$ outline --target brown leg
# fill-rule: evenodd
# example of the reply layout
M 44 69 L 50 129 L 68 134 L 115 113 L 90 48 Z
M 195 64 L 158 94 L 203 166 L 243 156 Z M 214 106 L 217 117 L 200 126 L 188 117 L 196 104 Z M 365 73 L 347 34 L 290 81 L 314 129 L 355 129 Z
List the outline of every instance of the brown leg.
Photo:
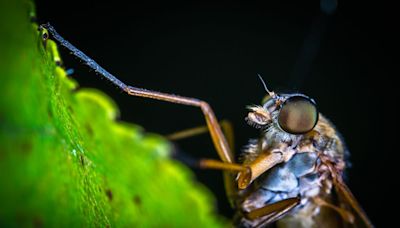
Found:
M 225 136 L 222 132 L 219 124 L 216 118 L 214 113 L 209 104 L 203 101 L 193 98 L 184 97 L 176 95 L 169 94 L 153 91 L 128 86 L 123 90 L 130 95 L 148 98 L 186 105 L 191 106 L 199 107 L 202 111 L 205 117 L 208 128 L 215 147 L 219 156 L 221 160 L 225 162 L 232 163 L 233 161 L 233 155 L 229 147 Z
M 251 172 L 239 173 L 238 180 L 238 185 L 239 189 L 244 189 L 248 187 L 257 177 L 264 173 L 271 168 L 280 163 L 283 162 L 283 153 L 279 151 L 264 151 L 252 162 L 248 165 L 249 168 Z
M 233 201 L 237 193 L 237 186 L 235 183 L 235 177 L 237 176 L 237 172 L 231 172 L 234 171 L 238 171 L 242 170 L 241 166 L 239 169 L 235 169 L 235 168 L 231 170 L 227 169 L 223 173 L 224 183 L 227 197 L 231 204 L 231 206 L 234 206 Z M 178 140 L 186 138 L 191 137 L 208 132 L 208 126 L 201 126 L 181 131 L 171 134 L 167 135 L 166 137 L 171 140 Z M 234 133 L 232 125 L 229 121 L 223 120 L 219 123 L 226 137 L 232 153 L 234 154 Z M 199 166 L 203 168 L 217 168 L 215 162 L 213 166 L 212 164 L 214 162 L 208 162 L 208 167 L 206 164 L 206 160 L 199 160 Z M 227 168 L 230 166 L 223 165 Z
M 208 128 L 210 132 L 213 143 L 221 160 L 228 163 L 233 163 L 233 155 L 228 145 L 226 138 L 222 132 L 214 113 L 209 104 L 204 101 L 198 99 L 186 97 L 154 91 L 128 86 L 103 68 L 93 60 L 62 37 L 56 31 L 49 23 L 40 25 L 40 30 L 46 30 L 63 46 L 70 50 L 70 52 L 91 68 L 97 73 L 111 82 L 129 95 L 154 99 L 191 106 L 199 107 L 202 111 L 205 117 Z M 47 39 L 47 37 L 43 39 Z
M 293 208 L 300 202 L 300 198 L 290 198 L 271 204 L 265 206 L 254 210 L 245 214 L 245 217 L 250 220 L 254 220 L 262 217 L 266 218 L 258 224 L 257 227 L 259 226 L 263 226 L 265 224 L 271 223 L 277 219 L 282 215 L 286 213 Z
M 199 162 L 199 167 L 203 169 L 213 169 L 229 171 L 240 172 L 250 172 L 250 169 L 247 167 L 243 166 L 240 164 L 223 162 L 218 160 L 210 159 L 200 159 Z
M 233 173 L 235 176 L 237 172 L 243 172 L 245 173 L 249 172 L 249 169 L 239 164 L 222 162 L 217 160 L 211 159 L 200 159 L 195 161 L 196 165 L 200 168 L 205 169 L 215 169 L 229 171 L 233 171 Z M 166 137 L 171 140 L 178 140 L 194 136 L 208 132 L 209 128 L 206 126 L 200 126 L 184 130 L 167 135 Z M 227 137 L 231 151 L 233 151 L 234 137 L 233 128 L 231 123 L 227 120 L 223 120 L 219 123 L 224 133 Z M 227 180 L 227 176 L 233 176 L 231 175 L 224 175 L 225 183 L 230 182 L 234 183 L 234 179 L 230 178 Z M 231 174 L 232 172 L 225 172 Z
M 355 219 L 353 214 L 346 210 L 342 208 L 336 206 L 332 204 L 327 202 L 321 198 L 317 197 L 315 199 L 314 197 L 314 202 L 318 205 L 327 207 L 334 210 L 335 211 L 347 222 L 351 224 L 353 224 Z
M 195 136 L 206 133 L 209 131 L 207 126 L 203 125 L 203 126 L 196 127 L 176 132 L 166 135 L 167 139 L 175 141 L 175 140 L 179 140 Z M 226 120 L 223 120 L 219 122 L 219 123 L 225 135 L 230 148 L 233 155 L 235 154 L 234 151 L 234 133 L 232 125 L 230 121 Z M 234 158 L 231 159 L 234 160 Z
M 166 135 L 166 138 L 174 141 L 188 138 L 202 134 L 207 133 L 208 131 L 208 127 L 206 126 L 198 126 L 200 127 L 189 128 L 191 129 L 186 129 L 181 131 L 175 132 L 171 134 Z M 220 122 L 220 124 L 222 128 L 222 124 Z

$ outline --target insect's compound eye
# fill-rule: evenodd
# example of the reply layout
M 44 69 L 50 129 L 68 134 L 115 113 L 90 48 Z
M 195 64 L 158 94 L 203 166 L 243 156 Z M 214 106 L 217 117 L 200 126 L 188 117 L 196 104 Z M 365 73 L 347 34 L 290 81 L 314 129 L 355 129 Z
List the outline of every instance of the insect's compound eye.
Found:
M 292 134 L 303 134 L 308 132 L 312 130 L 315 126 L 318 120 L 318 112 L 315 103 L 310 99 L 306 97 L 300 96 L 292 96 L 287 99 L 282 105 L 278 117 L 278 122 L 280 127 L 285 131 Z

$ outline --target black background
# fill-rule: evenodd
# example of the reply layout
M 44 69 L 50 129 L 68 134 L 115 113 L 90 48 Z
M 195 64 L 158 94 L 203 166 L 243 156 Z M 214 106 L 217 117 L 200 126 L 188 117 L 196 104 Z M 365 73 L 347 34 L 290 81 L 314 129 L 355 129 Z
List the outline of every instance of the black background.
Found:
M 390 143 L 389 132 L 384 128 L 397 121 L 383 111 L 392 108 L 385 103 L 394 93 L 390 77 L 395 75 L 389 69 L 394 66 L 392 32 L 396 28 L 391 6 L 376 2 L 340 1 L 335 13 L 327 14 L 321 10 L 319 1 L 297 1 L 293 3 L 266 3 L 262 1 L 151 1 L 139 4 L 116 0 L 105 3 L 94 1 L 51 1 L 37 0 L 38 21 L 42 23 L 50 21 L 59 33 L 123 81 L 134 86 L 198 98 L 209 102 L 220 119 L 227 119 L 234 123 L 237 150 L 246 144 L 247 140 L 258 135 L 258 131 L 245 124 L 246 105 L 259 103 L 265 92 L 256 74 L 261 73 L 270 88 L 276 91 L 302 92 L 314 98 L 321 112 L 333 122 L 345 138 L 352 155 L 351 160 L 353 165 L 349 172 L 349 186 L 371 219 L 378 227 L 390 220 L 388 205 L 396 196 L 388 177 L 393 174 L 389 161 L 396 150 L 383 148 Z M 144 127 L 146 131 L 164 134 L 204 124 L 201 112 L 195 108 L 127 96 L 84 66 L 63 50 L 64 65 L 75 70 L 72 77 L 79 81 L 82 87 L 95 87 L 105 92 L 115 99 L 121 110 L 121 120 L 136 123 Z M 217 170 L 196 172 L 198 178 L 217 195 L 218 207 L 221 214 L 230 218 L 232 211 L 225 199 L 221 175 Z M 208 135 L 178 142 L 179 149 L 198 157 L 217 158 Z

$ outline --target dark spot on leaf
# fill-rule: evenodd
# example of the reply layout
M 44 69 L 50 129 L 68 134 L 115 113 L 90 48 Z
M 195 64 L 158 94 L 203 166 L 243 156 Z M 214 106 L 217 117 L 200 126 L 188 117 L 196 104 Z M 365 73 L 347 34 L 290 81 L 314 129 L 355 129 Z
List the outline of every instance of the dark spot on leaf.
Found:
M 106 194 L 109 200 L 112 201 L 113 197 L 113 194 L 111 190 L 109 189 L 107 189 L 106 192 Z
M 80 159 L 81 166 L 85 166 L 85 157 L 84 159 L 83 155 L 80 154 L 79 157 L 79 161 Z
M 140 196 L 137 195 L 133 197 L 133 201 L 135 205 L 140 206 L 141 206 L 142 202 L 142 201 L 140 197 Z
M 32 150 L 33 147 L 32 142 L 29 141 L 25 141 L 20 144 L 21 152 L 25 154 L 29 154 Z
M 86 123 L 85 127 L 87 131 L 90 136 L 93 136 L 93 132 L 94 133 L 92 128 L 90 124 L 88 123 Z
M 27 214 L 21 211 L 22 210 L 19 210 L 15 211 L 15 221 L 12 221 L 16 223 L 14 224 L 17 224 L 17 227 L 22 227 L 23 223 L 23 221 L 26 222 L 24 221 L 29 221 L 31 218 L 26 215 Z M 1 220 L 0 220 L 1 222 L 3 221 Z M 1 225 L 3 224 L 1 223 L 0 223 Z M 3 227 L 2 225 L 1 227 Z
M 62 67 L 60 66 L 62 66 L 62 62 L 60 60 L 56 60 L 55 62 L 56 66 Z
M 53 113 L 50 107 L 50 105 L 47 110 L 48 116 L 51 120 L 53 117 Z
M 71 114 L 74 113 L 73 108 L 70 106 L 66 107 L 68 108 L 68 110 Z
M 43 223 L 42 219 L 38 218 L 40 217 L 35 217 L 33 220 L 33 225 L 32 223 L 33 227 L 38 228 L 39 228 L 43 227 Z

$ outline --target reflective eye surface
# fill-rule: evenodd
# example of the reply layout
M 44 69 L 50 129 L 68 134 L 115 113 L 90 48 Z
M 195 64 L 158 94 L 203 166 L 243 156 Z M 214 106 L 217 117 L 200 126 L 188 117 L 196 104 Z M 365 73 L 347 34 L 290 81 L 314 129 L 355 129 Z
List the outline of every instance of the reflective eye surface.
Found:
M 318 120 L 318 112 L 315 103 L 310 99 L 306 97 L 300 96 L 292 96 L 287 99 L 282 105 L 281 109 L 278 116 L 278 122 L 280 127 L 285 131 L 292 134 L 301 134 L 306 133 L 312 130 L 315 126 Z

